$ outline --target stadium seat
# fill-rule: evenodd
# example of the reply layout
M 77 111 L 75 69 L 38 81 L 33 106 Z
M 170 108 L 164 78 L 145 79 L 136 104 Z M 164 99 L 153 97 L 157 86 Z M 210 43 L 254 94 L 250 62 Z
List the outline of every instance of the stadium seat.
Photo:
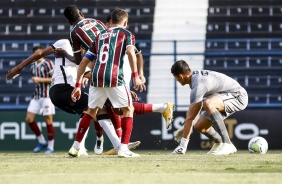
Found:
M 49 30 L 49 25 L 47 24 L 31 24 L 30 27 L 30 32 L 27 33 L 30 34 L 34 35 L 38 34 L 45 35 L 43 34 L 47 35 L 52 33 L 50 29 Z

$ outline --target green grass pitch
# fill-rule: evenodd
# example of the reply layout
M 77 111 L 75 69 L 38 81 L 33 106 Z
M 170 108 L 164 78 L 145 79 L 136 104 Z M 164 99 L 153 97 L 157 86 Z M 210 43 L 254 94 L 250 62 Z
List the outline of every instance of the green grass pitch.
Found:
M 235 154 L 227 156 L 216 156 L 208 155 L 203 151 L 190 151 L 189 149 L 185 155 L 170 155 L 171 151 L 145 151 L 135 150 L 135 152 L 140 154 L 141 158 L 117 158 L 117 156 L 100 156 L 90 152 L 88 157 L 70 158 L 66 152 L 57 152 L 52 155 L 46 155 L 42 153 L 37 154 L 25 152 L 0 152 L 0 182 L 4 184 L 13 183 L 39 184 L 74 183 L 92 183 L 103 184 L 101 183 L 114 184 L 118 183 L 125 184 L 174 184 L 183 183 L 200 184 L 204 183 L 227 184 L 262 184 L 266 183 L 271 184 L 282 184 L 282 151 L 268 151 L 265 155 L 251 154 L 246 151 L 240 151 Z

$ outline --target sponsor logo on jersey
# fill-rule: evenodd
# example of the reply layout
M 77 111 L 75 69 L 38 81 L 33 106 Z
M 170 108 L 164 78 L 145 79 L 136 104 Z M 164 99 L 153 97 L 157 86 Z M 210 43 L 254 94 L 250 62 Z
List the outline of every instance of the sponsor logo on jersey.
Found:
M 99 37 L 99 39 L 103 40 L 109 37 L 116 37 L 117 33 L 103 33 L 105 34 L 101 34 Z

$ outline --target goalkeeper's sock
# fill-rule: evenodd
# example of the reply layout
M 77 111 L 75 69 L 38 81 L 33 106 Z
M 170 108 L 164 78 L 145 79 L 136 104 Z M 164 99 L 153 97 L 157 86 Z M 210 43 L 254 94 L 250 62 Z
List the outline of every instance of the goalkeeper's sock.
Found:
M 188 143 L 189 143 L 189 139 L 184 138 L 182 137 L 180 142 L 180 146 L 186 149 L 187 149 Z
M 213 127 L 210 127 L 208 131 L 206 133 L 202 133 L 210 139 L 215 141 L 215 143 L 221 143 L 222 141 L 222 139 L 218 132 L 217 133 Z
M 216 110 L 215 112 L 210 115 L 211 119 L 214 124 L 215 130 L 217 130 L 217 131 L 221 137 L 222 138 L 222 142 L 225 143 L 231 144 L 231 141 L 229 137 L 228 132 L 224 123 L 224 121 L 222 117 L 222 116 L 219 111 Z

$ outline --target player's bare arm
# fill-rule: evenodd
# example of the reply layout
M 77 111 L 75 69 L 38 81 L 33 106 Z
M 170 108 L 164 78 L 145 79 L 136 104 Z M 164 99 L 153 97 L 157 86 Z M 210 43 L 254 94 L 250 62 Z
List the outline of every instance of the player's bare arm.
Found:
M 68 59 L 69 61 L 74 62 L 75 62 L 75 60 L 74 56 L 68 54 L 64 49 L 60 48 L 56 48 L 54 51 L 54 54 L 56 58 L 60 58 L 64 57 Z
M 138 72 L 140 80 L 144 83 L 146 83 L 146 79 L 144 75 L 144 62 L 143 57 L 141 53 L 137 53 L 136 55 L 137 61 Z
M 79 52 L 75 52 L 74 55 L 75 61 L 74 61 L 78 66 L 82 60 L 81 51 L 77 51 Z
M 81 89 L 83 77 L 85 70 L 87 66 L 90 61 L 87 57 L 84 57 L 79 65 L 77 72 L 77 79 L 75 87 L 71 95 L 72 100 L 75 102 L 80 99 L 81 93 Z
M 202 102 L 197 102 L 199 103 L 192 104 L 189 108 L 187 116 L 185 120 L 183 133 L 182 137 L 187 138 L 185 139 L 189 139 L 191 134 L 193 121 L 194 121 L 197 116 L 200 112 L 202 107 Z
M 32 77 L 32 81 L 35 83 L 51 83 L 52 82 L 52 78 L 48 78 L 36 77 Z
M 136 55 L 134 50 L 134 46 L 130 45 L 126 47 L 126 49 L 128 56 L 129 61 L 132 73 L 132 78 L 134 86 L 134 89 L 141 92 L 144 90 L 146 90 L 146 86 L 144 84 L 140 79 L 138 74 L 137 65 L 137 60 Z
M 48 55 L 52 53 L 54 53 L 54 51 L 52 47 L 49 47 L 41 51 L 40 49 L 39 51 L 34 53 L 18 65 L 11 69 L 11 71 L 10 69 L 6 75 L 6 80 L 8 80 L 15 76 L 15 75 L 20 73 L 22 69 L 33 62 L 35 62 L 39 59 Z

